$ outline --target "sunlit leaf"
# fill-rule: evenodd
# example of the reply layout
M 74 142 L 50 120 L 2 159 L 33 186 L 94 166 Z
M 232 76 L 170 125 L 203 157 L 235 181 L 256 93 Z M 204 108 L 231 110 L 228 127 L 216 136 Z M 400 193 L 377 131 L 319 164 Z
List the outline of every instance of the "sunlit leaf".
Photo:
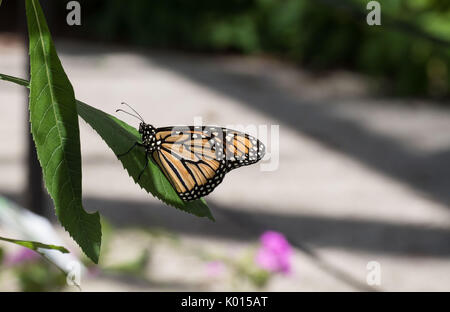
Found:
M 81 157 L 79 133 L 77 110 L 73 88 L 65 73 L 57 54 L 41 8 L 38 0 L 26 0 L 26 11 L 29 35 L 30 72 L 31 76 L 30 89 L 30 112 L 31 130 L 42 169 L 46 187 L 54 202 L 56 213 L 60 222 L 91 260 L 97 263 L 99 255 L 101 242 L 101 232 L 100 217 L 98 213 L 90 214 L 85 211 L 82 206 L 81 187 Z

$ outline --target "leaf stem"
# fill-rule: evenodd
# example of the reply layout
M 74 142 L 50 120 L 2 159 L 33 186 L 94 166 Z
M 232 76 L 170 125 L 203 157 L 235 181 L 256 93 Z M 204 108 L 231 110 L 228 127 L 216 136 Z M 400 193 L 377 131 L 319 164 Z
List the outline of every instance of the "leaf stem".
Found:
M 69 252 L 66 248 L 61 246 L 44 244 L 39 242 L 22 240 L 18 240 L 9 238 L 1 237 L 0 235 L 0 240 L 16 244 L 29 249 L 36 251 L 38 251 L 38 249 L 48 249 L 57 250 L 63 253 L 69 253 Z

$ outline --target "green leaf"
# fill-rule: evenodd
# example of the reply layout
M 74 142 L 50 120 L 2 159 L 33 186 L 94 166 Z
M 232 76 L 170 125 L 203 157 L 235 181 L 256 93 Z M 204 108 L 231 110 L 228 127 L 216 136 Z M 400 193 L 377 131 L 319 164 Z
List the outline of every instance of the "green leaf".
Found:
M 150 159 L 147 169 L 138 182 L 139 174 L 146 164 L 145 152 L 142 148 L 136 147 L 129 153 L 119 158 L 123 166 L 136 183 L 159 199 L 168 204 L 182 210 L 200 217 L 206 217 L 214 221 L 214 219 L 204 199 L 189 202 L 185 202 L 181 200 L 168 180 L 155 163 Z M 140 141 L 140 136 L 138 132 L 135 128 L 116 118 L 77 100 L 78 108 L 78 113 L 102 138 L 116 155 L 126 153 L 135 142 Z
M 29 87 L 29 82 L 26 80 L 19 78 L 3 74 L 0 73 L 0 79 L 3 80 L 11 82 L 24 86 Z
M 56 213 L 60 222 L 93 262 L 98 263 L 101 241 L 101 232 L 100 217 L 98 213 L 90 214 L 85 211 L 82 206 L 81 185 L 81 156 L 77 110 L 73 88 L 60 62 L 38 0 L 26 0 L 26 11 L 29 35 L 30 72 L 31 76 L 30 89 L 30 112 L 31 130 L 36 147 L 39 160 L 42 168 L 46 187 L 54 202 Z
M 137 181 L 138 176 L 145 164 L 144 158 L 145 154 L 143 150 L 136 148 L 127 155 L 119 158 L 124 167 L 133 178 L 142 188 L 151 193 L 165 203 L 200 217 L 206 217 L 214 221 L 214 219 L 204 199 L 190 202 L 183 202 L 178 196 L 168 180 L 162 173 L 157 165 L 152 162 L 149 163 L 146 173 L 142 175 L 140 181 Z M 103 139 L 116 155 L 128 150 L 134 143 L 140 139 L 138 131 L 136 129 L 122 121 L 110 115 L 92 107 L 82 102 L 77 101 L 78 113 Z M 0 79 L 28 87 L 28 83 L 26 80 L 3 74 L 0 74 Z
M 69 251 L 65 248 L 61 246 L 60 246 L 45 244 L 39 242 L 31 241 L 19 240 L 2 237 L 0 237 L 0 240 L 12 243 L 28 248 L 37 252 L 39 252 L 39 249 L 46 249 L 57 250 L 63 253 L 69 253 Z

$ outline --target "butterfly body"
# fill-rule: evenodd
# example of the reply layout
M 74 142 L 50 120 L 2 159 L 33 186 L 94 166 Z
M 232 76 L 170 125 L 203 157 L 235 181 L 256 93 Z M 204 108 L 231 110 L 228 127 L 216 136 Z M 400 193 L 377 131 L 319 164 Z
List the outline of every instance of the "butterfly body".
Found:
M 159 148 L 160 148 L 161 140 L 156 141 L 156 128 L 149 124 L 147 124 L 143 122 L 141 122 L 139 128 L 139 132 L 141 135 L 142 140 L 142 144 L 146 149 L 149 153 L 151 153 Z

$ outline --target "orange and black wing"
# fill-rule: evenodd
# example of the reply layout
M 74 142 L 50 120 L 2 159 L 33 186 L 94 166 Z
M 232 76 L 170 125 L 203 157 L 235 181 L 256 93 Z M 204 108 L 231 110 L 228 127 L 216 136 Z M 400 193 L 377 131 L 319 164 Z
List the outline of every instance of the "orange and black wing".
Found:
M 153 158 L 169 180 L 182 200 L 187 201 L 194 200 L 209 194 L 221 183 L 226 173 L 235 168 L 245 165 L 249 165 L 258 161 L 264 156 L 264 146 L 259 140 L 245 133 L 218 127 L 166 127 L 157 129 L 156 140 L 160 142 L 160 148 L 152 153 Z
M 257 139 L 250 135 L 245 133 L 229 129 L 222 128 L 224 142 L 223 143 L 223 149 L 224 153 L 227 163 L 228 171 L 239 167 L 253 164 L 257 162 L 264 157 L 265 153 L 265 147 L 263 143 Z

